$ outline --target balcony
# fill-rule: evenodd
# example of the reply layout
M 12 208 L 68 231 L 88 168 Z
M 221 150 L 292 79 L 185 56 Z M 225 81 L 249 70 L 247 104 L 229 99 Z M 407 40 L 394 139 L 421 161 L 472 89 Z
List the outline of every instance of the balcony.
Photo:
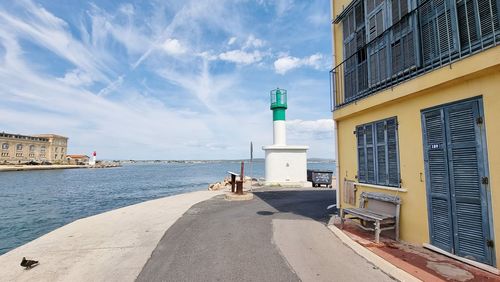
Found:
M 498 15 L 499 4 L 498 0 L 432 0 L 422 1 L 412 9 L 408 7 L 395 6 L 394 3 L 404 3 L 392 0 L 391 15 L 387 15 L 382 4 L 365 14 L 363 2 L 359 2 L 351 10 L 335 22 L 343 25 L 344 61 L 331 70 L 331 107 L 332 111 L 418 76 L 447 65 L 497 45 L 500 40 L 500 27 Z

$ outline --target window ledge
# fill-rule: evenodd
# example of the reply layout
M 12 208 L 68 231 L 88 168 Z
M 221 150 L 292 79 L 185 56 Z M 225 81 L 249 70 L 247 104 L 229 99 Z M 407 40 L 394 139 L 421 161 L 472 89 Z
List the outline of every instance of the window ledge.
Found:
M 407 189 L 401 188 L 392 187 L 379 185 L 371 184 L 364 183 L 354 182 L 354 185 L 359 186 L 363 186 L 368 187 L 385 190 L 401 192 L 407 192 Z

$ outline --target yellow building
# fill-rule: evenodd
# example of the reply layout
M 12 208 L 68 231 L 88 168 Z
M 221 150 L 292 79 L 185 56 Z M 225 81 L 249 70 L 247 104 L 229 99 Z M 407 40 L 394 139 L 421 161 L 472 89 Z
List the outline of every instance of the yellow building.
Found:
M 1 132 L 0 135 L 1 152 L 0 159 L 0 164 L 19 164 L 31 162 L 35 162 L 40 163 L 44 162 L 57 163 L 61 163 L 66 162 L 67 144 L 68 137 L 66 137 L 53 134 L 43 134 L 30 136 L 17 134 L 12 134 Z
M 362 191 L 381 192 L 398 196 L 402 199 L 400 229 L 400 240 L 416 243 L 494 272 L 499 268 L 497 258 L 500 254 L 500 123 L 500 47 L 499 0 L 332 0 L 333 61 L 335 66 L 332 70 L 332 108 L 336 129 L 338 158 L 339 204 L 341 209 L 355 206 Z M 356 188 L 355 202 L 347 203 L 345 181 L 353 181 Z

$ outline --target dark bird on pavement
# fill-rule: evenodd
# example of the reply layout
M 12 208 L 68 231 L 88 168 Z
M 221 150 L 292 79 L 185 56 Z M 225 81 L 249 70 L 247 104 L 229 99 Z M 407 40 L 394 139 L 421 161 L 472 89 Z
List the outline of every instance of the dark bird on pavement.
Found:
M 23 258 L 20 265 L 25 268 L 28 269 L 32 268 L 34 265 L 38 264 L 38 261 L 32 260 L 27 260 L 24 256 Z

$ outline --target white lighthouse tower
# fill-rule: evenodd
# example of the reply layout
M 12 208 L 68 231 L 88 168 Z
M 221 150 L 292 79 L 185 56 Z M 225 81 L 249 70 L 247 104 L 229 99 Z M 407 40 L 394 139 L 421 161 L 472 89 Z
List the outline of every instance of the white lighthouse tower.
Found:
M 308 146 L 296 145 L 286 145 L 286 123 L 285 112 L 287 108 L 287 90 L 277 88 L 271 91 L 270 97 L 271 99 L 271 104 L 270 108 L 273 112 L 273 145 L 261 147 L 265 152 L 265 186 L 272 186 L 302 187 L 311 185 L 307 181 L 307 154 Z
M 89 161 L 89 165 L 94 166 L 96 165 L 96 151 L 94 151 L 92 155 L 92 157 Z

